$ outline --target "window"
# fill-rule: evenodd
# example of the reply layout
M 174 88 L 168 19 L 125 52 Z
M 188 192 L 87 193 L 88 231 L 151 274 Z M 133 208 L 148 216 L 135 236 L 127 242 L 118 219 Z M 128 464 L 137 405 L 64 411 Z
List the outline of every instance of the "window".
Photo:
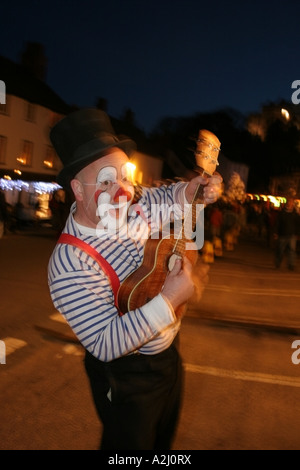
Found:
M 0 164 L 4 164 L 6 160 L 6 151 L 7 137 L 3 136 L 0 135 Z
M 18 163 L 25 166 L 31 166 L 32 162 L 33 150 L 33 143 L 29 141 L 25 140 L 24 139 L 23 143 L 21 155 L 17 158 Z
M 55 167 L 55 161 L 56 155 L 53 147 L 49 145 L 46 148 L 46 153 L 45 158 L 43 162 L 44 167 L 51 169 L 54 169 Z
M 26 120 L 31 122 L 35 122 L 35 111 L 36 109 L 34 104 L 27 102 L 25 102 L 25 118 Z

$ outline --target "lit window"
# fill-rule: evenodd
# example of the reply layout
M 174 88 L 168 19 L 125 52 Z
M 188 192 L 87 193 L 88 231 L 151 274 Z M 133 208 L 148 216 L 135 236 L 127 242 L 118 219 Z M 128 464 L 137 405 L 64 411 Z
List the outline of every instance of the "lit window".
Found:
M 51 169 L 54 169 L 55 165 L 55 152 L 52 146 L 48 145 L 46 149 L 46 154 L 45 158 L 43 162 L 44 167 Z
M 23 146 L 21 154 L 17 159 L 18 163 L 25 166 L 31 166 L 33 153 L 33 143 L 29 141 L 25 140 L 23 142 Z

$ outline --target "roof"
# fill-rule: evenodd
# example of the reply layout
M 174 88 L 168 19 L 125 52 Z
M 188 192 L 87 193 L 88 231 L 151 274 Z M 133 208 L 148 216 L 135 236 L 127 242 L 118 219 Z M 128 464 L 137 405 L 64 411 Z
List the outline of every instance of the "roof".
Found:
M 67 114 L 72 110 L 71 106 L 67 105 L 46 83 L 30 74 L 23 66 L 12 61 L 0 55 L 0 80 L 4 81 L 6 86 L 6 94 L 13 95 L 26 100 L 32 103 L 38 104 L 60 114 Z

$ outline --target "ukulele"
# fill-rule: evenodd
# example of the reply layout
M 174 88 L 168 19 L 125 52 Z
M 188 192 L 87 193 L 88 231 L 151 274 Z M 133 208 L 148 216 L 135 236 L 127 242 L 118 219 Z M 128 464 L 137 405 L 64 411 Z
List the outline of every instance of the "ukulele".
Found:
M 157 238 L 149 238 L 146 243 L 144 253 L 143 263 L 139 268 L 127 277 L 121 285 L 118 292 L 118 305 L 121 312 L 125 313 L 140 307 L 144 305 L 161 292 L 163 286 L 167 275 L 173 268 L 177 258 L 187 257 L 193 267 L 196 263 L 198 258 L 198 249 L 195 244 L 191 239 L 186 237 L 186 234 L 192 231 L 185 228 L 195 227 L 197 216 L 197 204 L 203 204 L 203 191 L 204 187 L 199 184 L 195 192 L 192 203 L 190 204 L 188 213 L 181 223 L 181 229 L 175 233 L 174 230 L 165 234 L 162 231 Z M 198 135 L 197 144 L 195 151 L 196 167 L 195 171 L 201 176 L 210 177 L 215 171 L 218 161 L 218 156 L 220 149 L 220 142 L 214 134 L 207 130 L 200 130 Z M 181 317 L 184 313 L 186 305 L 182 304 L 176 310 L 177 317 Z

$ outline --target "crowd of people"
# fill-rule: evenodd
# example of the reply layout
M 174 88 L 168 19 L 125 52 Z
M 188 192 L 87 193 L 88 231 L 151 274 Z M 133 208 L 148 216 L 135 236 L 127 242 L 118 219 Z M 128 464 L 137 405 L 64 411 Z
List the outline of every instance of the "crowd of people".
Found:
M 237 242 L 240 235 L 243 234 L 252 239 L 263 242 L 274 252 L 274 264 L 277 269 L 281 267 L 283 260 L 286 254 L 288 269 L 293 270 L 296 268 L 296 263 L 300 248 L 300 211 L 294 197 L 287 197 L 286 202 L 277 207 L 269 201 L 262 200 L 258 201 L 247 199 L 242 203 L 238 201 L 230 201 L 225 197 L 221 197 L 217 202 L 206 209 L 205 216 L 205 239 L 213 243 L 216 238 L 221 240 L 226 249 L 229 236 L 233 241 L 233 246 Z

